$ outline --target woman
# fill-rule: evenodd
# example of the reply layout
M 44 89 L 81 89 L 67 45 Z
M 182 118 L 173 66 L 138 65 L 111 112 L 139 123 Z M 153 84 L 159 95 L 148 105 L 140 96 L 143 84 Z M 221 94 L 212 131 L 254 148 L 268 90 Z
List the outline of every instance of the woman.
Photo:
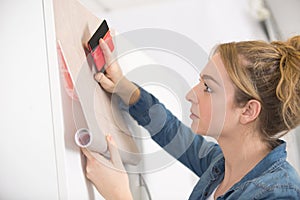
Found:
M 111 54 L 105 42 L 101 39 L 100 44 L 104 52 L 105 58 L 109 66 L 106 75 L 100 73 L 94 77 L 106 91 L 119 95 L 125 104 L 129 105 L 129 113 L 139 124 L 147 128 L 155 141 L 163 147 L 171 141 L 177 133 L 182 137 L 182 146 L 175 149 L 183 149 L 190 139 L 190 145 L 178 159 L 182 163 L 200 177 L 189 199 L 300 199 L 300 180 L 298 175 L 291 165 L 286 161 L 286 143 L 279 138 L 300 124 L 300 36 L 296 36 L 283 43 L 279 41 L 268 43 L 260 41 L 252 41 L 222 44 L 217 47 L 213 55 L 201 74 L 199 83 L 185 96 L 191 103 L 191 129 L 187 128 L 175 117 L 153 96 L 129 81 L 123 76 L 119 66 L 116 62 L 111 63 Z M 107 199 L 132 199 L 129 187 L 127 174 L 123 171 L 114 170 L 106 165 L 124 169 L 112 137 L 107 136 L 108 145 L 112 155 L 111 160 L 106 160 L 98 154 L 82 149 L 87 158 L 87 177 L 93 182 L 100 193 Z M 201 135 L 208 135 L 217 139 L 218 145 L 207 142 Z M 152 112 L 150 117 L 149 113 L 153 105 L 159 105 L 163 112 Z M 151 123 L 151 117 L 159 117 L 164 119 L 157 123 Z M 151 126 L 162 126 L 158 133 L 150 132 L 156 128 Z M 168 149 L 170 155 L 176 155 L 176 150 Z

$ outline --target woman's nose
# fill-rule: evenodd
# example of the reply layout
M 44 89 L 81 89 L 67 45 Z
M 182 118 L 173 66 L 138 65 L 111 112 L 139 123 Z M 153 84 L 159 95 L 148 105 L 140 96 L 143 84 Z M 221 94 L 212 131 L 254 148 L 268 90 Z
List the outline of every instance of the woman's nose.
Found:
M 192 88 L 186 95 L 186 100 L 191 102 L 192 103 L 198 103 L 198 101 L 195 88 L 196 88 L 196 86 Z

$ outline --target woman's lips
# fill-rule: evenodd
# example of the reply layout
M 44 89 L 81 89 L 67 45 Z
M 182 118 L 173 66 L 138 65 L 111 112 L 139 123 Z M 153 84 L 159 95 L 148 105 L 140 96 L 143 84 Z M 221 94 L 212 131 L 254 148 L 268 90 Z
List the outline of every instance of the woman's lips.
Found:
M 193 110 L 190 110 L 191 113 L 190 118 L 194 119 L 192 118 L 198 118 L 199 120 L 199 116 L 198 116 L 191 111 Z

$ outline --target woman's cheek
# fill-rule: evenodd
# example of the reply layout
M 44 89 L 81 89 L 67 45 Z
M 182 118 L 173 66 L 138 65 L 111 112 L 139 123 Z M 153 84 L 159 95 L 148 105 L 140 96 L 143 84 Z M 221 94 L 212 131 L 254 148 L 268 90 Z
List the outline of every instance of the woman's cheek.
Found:
M 209 128 L 211 124 L 211 105 L 210 98 L 206 98 L 208 99 L 202 99 L 199 103 L 198 110 L 199 108 L 199 119 L 197 120 L 195 120 L 195 125 L 193 126 L 197 126 L 194 128 L 198 131 L 195 132 L 202 135 L 207 135 L 208 133 Z
M 216 139 L 218 139 L 222 132 L 225 124 L 226 114 L 226 104 L 227 100 L 226 100 L 224 95 L 220 92 L 213 94 L 211 100 L 210 108 L 211 112 L 211 116 L 210 125 L 208 131 L 208 135 L 215 138 Z

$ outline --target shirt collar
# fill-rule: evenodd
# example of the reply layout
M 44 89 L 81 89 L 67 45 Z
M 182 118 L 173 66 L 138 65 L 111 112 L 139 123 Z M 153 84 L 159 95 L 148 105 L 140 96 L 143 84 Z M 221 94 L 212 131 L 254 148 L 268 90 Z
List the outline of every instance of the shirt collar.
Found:
M 287 156 L 286 149 L 286 142 L 282 140 L 280 140 L 281 144 L 273 149 L 268 155 L 264 158 L 247 174 L 243 177 L 241 181 L 240 180 L 236 186 L 237 187 L 242 184 L 248 181 L 260 176 L 268 171 L 270 171 L 276 168 L 284 162 L 282 161 L 285 161 Z

